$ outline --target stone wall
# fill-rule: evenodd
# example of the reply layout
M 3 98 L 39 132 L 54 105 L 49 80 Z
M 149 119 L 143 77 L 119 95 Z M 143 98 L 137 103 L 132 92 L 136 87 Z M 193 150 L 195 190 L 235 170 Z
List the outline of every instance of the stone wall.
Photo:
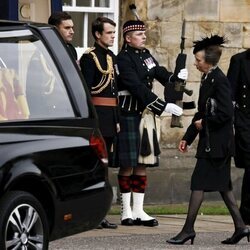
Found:
M 120 18 L 121 25 L 127 20 L 133 18 L 128 8 L 129 4 L 135 3 L 140 17 L 147 24 L 147 46 L 160 64 L 165 66 L 172 71 L 175 66 L 175 59 L 179 52 L 182 21 L 185 17 L 186 22 L 185 49 L 187 56 L 187 67 L 189 71 L 189 77 L 187 83 L 187 87 L 195 91 L 191 97 L 184 95 L 184 101 L 197 101 L 201 73 L 193 66 L 194 58 L 192 52 L 193 41 L 208 35 L 213 34 L 225 35 L 228 40 L 223 52 L 219 65 L 225 74 L 228 68 L 231 56 L 240 51 L 250 47 L 250 0 L 134 0 L 120 0 L 121 5 Z M 148 169 L 148 188 L 146 198 L 146 203 L 174 203 L 187 202 L 189 198 L 189 192 L 190 178 L 195 162 L 194 156 L 196 148 L 196 142 L 191 148 L 189 154 L 182 154 L 178 152 L 176 148 L 187 127 L 191 120 L 195 110 L 186 110 L 182 118 L 184 128 L 170 128 L 171 115 L 163 114 L 157 121 L 160 129 L 162 154 L 159 168 Z M 242 170 L 236 169 L 232 163 L 232 177 L 235 193 L 238 200 L 240 197 L 240 193 L 242 174 Z M 110 170 L 110 178 L 112 184 L 117 191 L 117 179 L 116 181 L 117 169 Z M 159 96 L 163 97 L 163 88 L 159 83 L 155 82 L 154 90 Z M 208 194 L 210 200 L 216 200 L 221 198 L 216 194 Z

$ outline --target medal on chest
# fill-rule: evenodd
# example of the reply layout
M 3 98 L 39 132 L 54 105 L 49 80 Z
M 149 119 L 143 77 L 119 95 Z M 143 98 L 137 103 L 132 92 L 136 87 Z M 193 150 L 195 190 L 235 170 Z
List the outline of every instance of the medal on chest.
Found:
M 156 65 L 152 57 L 151 57 L 144 59 L 144 62 L 148 69 L 151 69 L 155 67 Z

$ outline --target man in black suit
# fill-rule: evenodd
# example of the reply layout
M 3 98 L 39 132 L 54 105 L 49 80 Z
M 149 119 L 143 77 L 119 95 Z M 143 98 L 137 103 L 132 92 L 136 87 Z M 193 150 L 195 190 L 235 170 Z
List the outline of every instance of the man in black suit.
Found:
M 99 119 L 100 129 L 106 143 L 108 154 L 110 154 L 114 139 L 119 131 L 118 102 L 118 94 L 116 82 L 117 69 L 115 56 L 109 47 L 113 46 L 115 35 L 115 28 L 116 24 L 111 19 L 104 17 L 98 17 L 92 24 L 92 34 L 95 40 L 94 47 L 88 49 L 82 56 L 80 60 L 80 67 L 89 89 L 92 97 L 92 101 L 95 106 Z M 101 223 L 101 227 L 106 228 L 117 228 L 117 224 L 109 223 L 106 219 Z M 112 164 L 110 160 L 109 167 Z
M 74 32 L 74 24 L 71 16 L 66 12 L 59 12 L 61 11 L 52 13 L 48 20 L 48 24 L 56 26 L 57 29 L 61 35 L 74 59 L 77 60 L 77 54 L 76 50 L 72 44 L 71 43 L 73 38 Z
M 235 117 L 234 121 L 235 135 L 235 163 L 236 167 L 245 169 L 243 178 L 241 196 L 241 200 L 240 211 L 243 219 L 246 224 L 250 225 L 250 184 L 249 186 L 250 178 L 250 49 L 232 56 L 229 67 L 227 75 L 232 87 L 232 97 L 235 104 Z

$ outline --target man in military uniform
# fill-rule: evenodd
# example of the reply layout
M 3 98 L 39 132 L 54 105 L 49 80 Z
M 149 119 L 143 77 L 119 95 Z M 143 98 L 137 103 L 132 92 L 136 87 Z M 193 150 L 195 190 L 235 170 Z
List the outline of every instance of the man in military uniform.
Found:
M 250 225 L 250 184 L 249 186 L 250 178 L 250 49 L 232 56 L 227 74 L 228 78 L 231 83 L 232 87 L 233 100 L 235 103 L 235 118 L 234 122 L 235 132 L 235 163 L 236 167 L 245 169 L 243 178 L 241 196 L 241 200 L 240 211 L 243 219 L 246 224 Z
M 74 32 L 74 26 L 72 18 L 67 12 L 59 12 L 61 11 L 52 13 L 48 20 L 48 24 L 56 26 L 57 29 L 61 35 L 74 59 L 77 60 L 77 54 L 76 50 L 72 44 L 71 43 L 73 38 Z
M 116 59 L 114 54 L 108 48 L 113 45 L 115 36 L 115 27 L 116 25 L 112 20 L 105 17 L 98 17 L 92 24 L 92 34 L 95 40 L 94 47 L 87 50 L 82 56 L 80 60 L 80 67 L 89 89 L 92 97 L 92 101 L 95 106 L 99 118 L 100 128 L 106 144 L 108 153 L 110 153 L 112 144 L 116 135 L 119 131 L 118 106 L 116 78 Z M 105 219 L 100 225 L 104 228 L 117 228 L 117 225 L 110 223 Z M 111 162 L 109 162 L 110 166 Z
M 121 130 L 119 134 L 119 170 L 118 179 L 121 195 L 122 213 L 121 220 L 121 224 L 129 226 L 136 225 L 141 225 L 153 227 L 158 225 L 158 221 L 144 212 L 143 207 L 145 190 L 147 182 L 146 167 L 157 166 L 157 157 L 154 157 L 155 161 L 151 161 L 148 165 L 139 149 L 145 145 L 145 142 L 140 143 L 140 134 L 139 129 L 143 111 L 147 109 L 147 113 L 155 114 L 160 116 L 164 111 L 174 114 L 178 116 L 182 114 L 182 109 L 173 103 L 167 103 L 152 92 L 152 83 L 155 78 L 164 86 L 170 82 L 174 82 L 177 77 L 170 72 L 164 67 L 160 66 L 156 60 L 145 47 L 146 38 L 145 31 L 145 24 L 140 20 L 129 20 L 123 26 L 124 45 L 117 57 L 117 62 L 119 70 L 118 85 L 119 92 L 120 118 L 120 122 Z M 187 80 L 187 70 L 183 69 L 177 74 L 180 79 Z M 150 146 L 150 151 L 155 155 L 159 155 L 159 150 L 155 150 L 155 148 Z M 133 194 L 133 210 L 130 205 L 131 193 Z M 153 128 L 153 136 L 156 130 Z

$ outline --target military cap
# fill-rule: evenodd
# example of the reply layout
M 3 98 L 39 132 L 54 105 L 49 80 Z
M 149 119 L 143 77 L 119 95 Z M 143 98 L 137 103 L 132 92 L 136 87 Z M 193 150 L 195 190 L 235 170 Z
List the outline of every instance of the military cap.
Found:
M 123 35 L 124 37 L 126 33 L 132 31 L 145 31 L 146 29 L 144 22 L 140 20 L 130 20 L 126 22 L 125 22 L 123 26 Z

